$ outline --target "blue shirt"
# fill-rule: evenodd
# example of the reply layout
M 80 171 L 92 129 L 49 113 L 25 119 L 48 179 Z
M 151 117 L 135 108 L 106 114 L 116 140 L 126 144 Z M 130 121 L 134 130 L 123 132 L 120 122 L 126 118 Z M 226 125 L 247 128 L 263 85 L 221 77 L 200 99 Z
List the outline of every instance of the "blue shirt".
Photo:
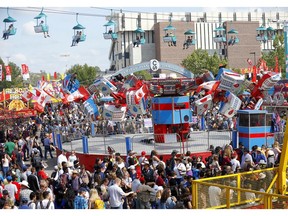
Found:
M 83 197 L 83 196 L 78 195 L 75 197 L 74 204 L 74 209 L 88 209 L 88 200 Z
M 47 137 L 46 137 L 43 142 L 44 146 L 46 147 L 50 147 L 50 139 Z

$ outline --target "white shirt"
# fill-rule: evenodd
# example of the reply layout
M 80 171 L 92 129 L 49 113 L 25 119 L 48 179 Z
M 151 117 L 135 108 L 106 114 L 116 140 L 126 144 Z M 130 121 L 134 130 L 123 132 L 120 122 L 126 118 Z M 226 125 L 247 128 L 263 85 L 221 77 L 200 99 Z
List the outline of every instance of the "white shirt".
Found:
M 221 194 L 221 189 L 219 187 L 215 186 L 210 186 L 208 190 L 209 198 L 209 200 L 211 207 L 216 206 L 220 206 L 221 204 L 220 198 Z
M 252 156 L 248 153 L 247 154 L 242 156 L 241 165 L 242 170 L 244 167 L 245 161 L 246 159 L 252 162 L 253 162 Z
M 77 160 L 77 159 L 76 155 L 71 155 L 68 157 L 68 161 L 72 163 L 76 160 Z
M 231 163 L 232 167 L 231 167 L 233 172 L 235 172 L 237 167 L 240 168 L 240 162 L 235 158 L 234 157 L 231 161 Z
M 57 159 L 57 163 L 58 165 L 62 165 L 62 163 L 63 161 L 67 163 L 68 161 L 66 156 L 62 154 L 60 154 Z
M 48 199 L 44 199 L 43 201 L 42 199 L 42 203 L 45 210 L 46 208 L 46 207 L 49 201 Z M 54 205 L 53 201 L 50 201 L 50 204 L 48 209 L 55 209 L 54 206 Z M 37 209 L 41 209 L 40 201 L 39 203 L 38 201 L 37 208 Z
M 177 165 L 176 164 L 173 170 L 177 175 L 176 179 L 177 178 L 182 178 L 181 171 L 184 173 L 186 173 L 186 167 L 182 162 L 180 163 Z
M 116 184 L 113 185 L 108 188 L 109 198 L 110 203 L 111 207 L 119 207 L 122 203 L 122 198 L 125 194 L 125 192 Z
M 5 188 L 8 192 L 11 199 L 11 200 L 15 201 L 15 195 L 18 191 L 17 187 L 15 187 L 17 186 L 11 183 L 8 183 L 8 184 L 4 186 L 4 190 Z

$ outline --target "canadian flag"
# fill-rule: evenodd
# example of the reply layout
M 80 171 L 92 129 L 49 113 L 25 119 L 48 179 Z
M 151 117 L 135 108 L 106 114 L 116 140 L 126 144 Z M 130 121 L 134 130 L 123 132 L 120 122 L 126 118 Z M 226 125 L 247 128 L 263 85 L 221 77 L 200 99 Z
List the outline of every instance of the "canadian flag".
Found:
M 27 80 L 29 77 L 29 69 L 27 65 L 26 64 L 22 64 L 21 66 L 22 68 L 22 72 L 23 80 Z
M 34 109 L 35 109 L 39 112 L 43 112 L 44 110 L 44 108 L 46 104 L 51 98 L 52 97 L 48 95 L 45 91 L 41 91 L 41 95 L 38 98 L 34 105 Z
M 29 91 L 25 91 L 22 95 L 22 100 L 25 102 L 27 102 L 31 99 L 33 99 L 31 98 L 35 95 L 30 91 L 28 90 Z
M 71 94 L 67 95 L 66 100 L 64 99 L 65 102 L 71 102 L 81 99 L 84 101 L 85 101 L 90 98 L 90 93 L 82 86 L 80 86 L 76 91 Z
M 143 85 L 142 87 L 135 92 L 135 103 L 138 104 L 139 104 L 140 100 L 145 96 L 146 96 L 149 90 L 148 89 L 147 85 Z

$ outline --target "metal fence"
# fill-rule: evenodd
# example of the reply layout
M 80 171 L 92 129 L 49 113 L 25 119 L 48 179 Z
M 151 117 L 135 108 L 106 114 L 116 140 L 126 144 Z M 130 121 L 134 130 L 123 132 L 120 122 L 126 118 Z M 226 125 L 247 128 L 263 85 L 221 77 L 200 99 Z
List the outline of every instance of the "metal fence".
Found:
M 198 180 L 194 180 L 192 184 L 193 197 L 198 197 L 198 199 L 192 199 L 192 205 L 194 209 L 205 209 L 210 208 L 214 209 L 221 208 L 229 208 L 233 207 L 238 208 L 253 208 L 253 206 L 257 206 L 257 208 L 285 208 L 280 204 L 286 203 L 286 207 L 287 209 L 288 197 L 286 196 L 277 195 L 277 187 L 276 183 L 278 177 L 277 172 L 278 168 L 271 168 L 263 170 L 257 170 L 243 173 L 221 176 L 210 178 L 206 178 Z M 217 197 L 215 192 L 217 192 Z

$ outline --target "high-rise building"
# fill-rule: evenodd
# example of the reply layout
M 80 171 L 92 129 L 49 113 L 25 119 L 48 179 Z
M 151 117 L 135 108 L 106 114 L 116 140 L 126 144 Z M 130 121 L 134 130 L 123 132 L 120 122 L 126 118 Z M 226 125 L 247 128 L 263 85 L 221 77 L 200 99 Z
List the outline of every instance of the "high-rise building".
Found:
M 253 12 L 193 12 L 159 13 L 133 13 L 131 12 L 115 13 L 112 19 L 116 22 L 115 29 L 118 35 L 117 40 L 111 40 L 111 45 L 109 54 L 110 66 L 110 70 L 118 70 L 122 68 L 142 62 L 148 61 L 155 58 L 159 61 L 167 62 L 181 65 L 182 60 L 191 54 L 194 50 L 199 49 L 207 50 L 210 55 L 217 53 L 222 58 L 226 58 L 230 68 L 248 68 L 247 58 L 257 59 L 261 56 L 261 53 L 273 49 L 273 41 L 269 40 L 264 43 L 256 40 L 257 33 L 256 29 L 261 26 L 267 27 L 271 27 L 281 34 L 284 30 L 282 25 L 273 21 L 287 18 L 288 12 L 272 11 L 268 12 L 258 12 L 257 10 Z M 215 29 L 220 26 L 224 27 L 227 39 L 228 41 L 230 36 L 227 32 L 232 29 L 237 30 L 238 34 L 239 43 L 229 46 L 222 43 L 215 43 L 213 39 L 216 35 Z M 162 40 L 165 33 L 164 28 L 170 24 L 176 28 L 173 32 L 177 39 L 176 46 L 170 46 Z M 184 32 L 190 29 L 195 32 L 194 38 L 196 43 L 187 49 L 183 49 L 183 44 L 185 40 Z M 145 44 L 133 47 L 133 43 L 140 34 L 145 38 Z M 146 32 L 143 33 L 135 33 L 136 28 L 140 28 Z M 250 53 L 255 53 L 254 58 Z

